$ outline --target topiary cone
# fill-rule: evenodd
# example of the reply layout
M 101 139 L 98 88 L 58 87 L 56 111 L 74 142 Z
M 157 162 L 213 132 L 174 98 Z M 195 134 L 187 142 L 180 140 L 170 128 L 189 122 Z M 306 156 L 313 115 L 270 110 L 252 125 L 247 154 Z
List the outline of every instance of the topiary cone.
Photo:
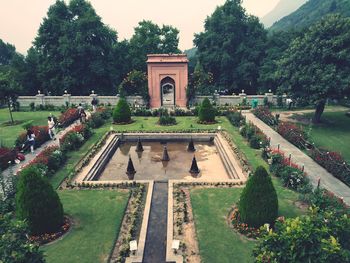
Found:
M 162 161 L 166 161 L 164 162 L 170 161 L 170 158 L 167 150 L 167 146 L 164 146 L 163 148 L 163 152 Z
M 191 174 L 195 174 L 196 175 L 200 173 L 200 170 L 199 170 L 195 156 L 194 155 L 192 162 L 191 167 L 189 171 Z
M 129 154 L 129 158 L 126 174 L 127 174 L 129 179 L 132 180 L 134 179 L 134 175 L 136 174 L 136 171 L 134 167 L 133 162 L 130 155 Z
M 191 138 L 191 139 L 188 145 L 187 150 L 187 151 L 194 152 L 196 150 L 194 146 L 194 143 L 192 137 Z
M 143 152 L 144 150 L 139 136 L 136 149 L 136 152 Z
M 240 200 L 238 206 L 240 217 L 242 222 L 247 224 L 252 227 L 260 227 L 266 223 L 273 224 L 278 215 L 278 201 L 277 194 L 271 180 L 271 178 L 264 167 L 259 166 L 253 174 L 249 177 L 245 187 L 241 193 Z

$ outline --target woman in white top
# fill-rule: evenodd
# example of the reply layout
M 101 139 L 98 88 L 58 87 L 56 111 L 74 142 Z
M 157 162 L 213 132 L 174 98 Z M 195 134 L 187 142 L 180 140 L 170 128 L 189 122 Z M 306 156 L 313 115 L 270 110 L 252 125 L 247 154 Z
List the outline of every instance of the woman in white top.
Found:
M 55 139 L 55 123 L 52 117 L 49 116 L 48 119 L 48 132 L 51 139 Z
M 35 135 L 29 128 L 27 131 L 27 141 L 30 146 L 31 152 L 32 153 L 34 153 L 35 139 Z

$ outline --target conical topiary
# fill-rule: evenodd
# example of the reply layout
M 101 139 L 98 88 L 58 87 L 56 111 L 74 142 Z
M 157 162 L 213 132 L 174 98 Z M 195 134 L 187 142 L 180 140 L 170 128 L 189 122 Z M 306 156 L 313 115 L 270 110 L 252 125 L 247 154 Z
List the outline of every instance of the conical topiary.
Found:
M 187 150 L 191 152 L 194 152 L 195 150 L 194 143 L 192 137 L 191 138 L 191 139 L 188 145 Z
M 131 156 L 129 156 L 128 164 L 126 174 L 127 174 L 129 179 L 132 180 L 134 179 L 134 174 L 135 176 L 136 171 L 134 167 L 133 162 L 131 158 Z
M 195 156 L 194 155 L 192 162 L 191 167 L 189 172 L 192 174 L 195 174 L 196 175 L 200 173 L 200 170 L 199 170 Z
M 127 102 L 124 98 L 120 98 L 113 112 L 113 121 L 116 123 L 129 123 L 131 120 L 131 111 L 129 106 Z
M 139 136 L 136 149 L 136 152 L 143 152 L 144 150 Z
M 165 162 L 170 161 L 170 158 L 167 150 L 167 146 L 164 146 L 163 148 L 163 152 L 162 161 Z
M 272 224 L 278 216 L 278 201 L 277 194 L 271 180 L 271 178 L 264 167 L 259 166 L 253 174 L 249 178 L 244 189 L 243 188 L 238 206 L 241 221 L 247 224 L 252 227 L 259 227 L 267 223 Z
M 31 233 L 37 235 L 56 232 L 63 225 L 64 217 L 63 208 L 58 195 L 46 178 L 41 175 L 42 171 L 36 164 L 23 170 L 20 174 L 17 186 L 16 201 L 16 214 L 18 218 L 24 220 L 28 223 L 29 229 Z
M 208 98 L 205 98 L 202 103 L 199 109 L 198 115 L 200 123 L 201 122 L 205 122 L 210 123 L 215 122 L 215 114 L 216 110 L 215 109 L 210 102 Z

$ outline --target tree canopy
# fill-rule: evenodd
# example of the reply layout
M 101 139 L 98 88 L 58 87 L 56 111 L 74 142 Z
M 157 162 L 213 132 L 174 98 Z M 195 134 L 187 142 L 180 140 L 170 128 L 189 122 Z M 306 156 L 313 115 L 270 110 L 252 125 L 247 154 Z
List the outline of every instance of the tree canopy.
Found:
M 319 122 L 325 106 L 326 99 L 331 98 L 342 98 L 350 93 L 350 74 L 350 50 L 349 46 L 350 40 L 350 18 L 344 18 L 339 15 L 330 15 L 311 27 L 301 36 L 293 40 L 289 47 L 278 62 L 278 69 L 277 73 L 280 80 L 282 88 L 296 98 L 303 99 L 315 104 L 316 110 L 314 118 L 314 122 Z
M 224 5 L 218 7 L 212 15 L 205 20 L 205 31 L 195 35 L 194 43 L 198 49 L 197 56 L 205 71 L 213 74 L 214 83 L 218 88 L 223 87 L 231 91 L 238 92 L 243 89 L 248 93 L 256 93 L 259 66 L 264 56 L 264 50 L 266 39 L 266 32 L 263 27 L 258 18 L 247 14 L 245 10 L 241 5 L 242 0 L 227 0 Z

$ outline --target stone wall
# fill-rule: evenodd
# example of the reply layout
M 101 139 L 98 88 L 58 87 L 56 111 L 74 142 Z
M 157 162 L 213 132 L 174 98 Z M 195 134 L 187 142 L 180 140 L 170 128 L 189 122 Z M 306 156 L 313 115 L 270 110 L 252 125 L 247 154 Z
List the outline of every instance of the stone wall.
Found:
M 91 94 L 88 96 L 73 96 L 69 94 L 65 94 L 61 96 L 47 96 L 43 94 L 38 94 L 34 96 L 19 96 L 18 101 L 21 106 L 29 106 L 33 101 L 37 105 L 49 105 L 60 106 L 69 104 L 70 105 L 74 104 L 75 105 L 81 104 L 87 106 L 91 105 L 92 98 L 97 98 L 100 104 L 111 105 L 113 106 L 116 105 L 120 97 L 118 96 L 102 96 L 95 94 Z M 245 93 L 241 93 L 237 95 L 225 96 L 217 94 L 212 95 L 214 96 L 196 96 L 194 100 L 194 104 L 199 104 L 206 98 L 220 106 L 228 105 L 233 106 L 240 104 L 246 98 L 248 103 L 251 105 L 252 101 L 256 99 L 259 105 L 263 105 L 265 96 L 267 97 L 269 102 L 275 105 L 277 104 L 277 96 L 272 93 L 266 93 L 263 95 L 246 95 Z M 132 106 L 145 106 L 145 102 L 141 96 L 128 96 L 127 99 L 128 103 Z M 287 97 L 285 94 L 283 97 L 284 104 Z
M 43 94 L 38 94 L 34 96 L 19 96 L 17 100 L 21 106 L 28 107 L 33 101 L 37 105 L 53 105 L 55 106 L 70 105 L 74 104 L 75 105 L 81 104 L 86 106 L 90 106 L 91 102 L 94 97 L 98 99 L 99 104 L 112 105 L 112 106 L 116 105 L 120 98 L 119 96 L 100 96 L 96 94 L 92 94 L 88 96 L 72 96 L 69 94 L 65 94 L 62 96 L 47 96 Z M 138 105 L 143 106 L 145 103 L 141 96 L 128 96 L 127 99 L 128 103 L 133 106 Z

